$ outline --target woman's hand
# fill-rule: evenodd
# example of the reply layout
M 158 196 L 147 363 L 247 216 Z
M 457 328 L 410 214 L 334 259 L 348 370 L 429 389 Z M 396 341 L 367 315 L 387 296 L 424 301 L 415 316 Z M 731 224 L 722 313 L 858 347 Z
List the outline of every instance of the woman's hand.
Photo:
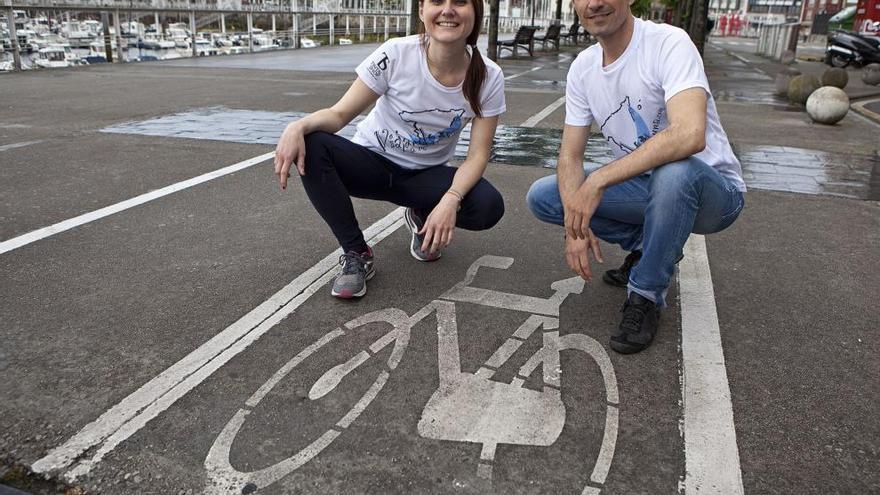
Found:
M 274 172 L 278 177 L 282 191 L 286 189 L 291 167 L 295 163 L 298 172 L 300 176 L 305 175 L 305 149 L 304 136 L 300 127 L 295 123 L 291 123 L 285 129 L 280 139 L 276 148 L 274 164 L 275 165 Z
M 429 215 L 423 227 L 417 234 L 425 236 L 421 249 L 423 251 L 434 253 L 447 246 L 452 242 L 459 204 L 458 198 L 452 194 L 444 194 L 440 201 L 435 207 Z

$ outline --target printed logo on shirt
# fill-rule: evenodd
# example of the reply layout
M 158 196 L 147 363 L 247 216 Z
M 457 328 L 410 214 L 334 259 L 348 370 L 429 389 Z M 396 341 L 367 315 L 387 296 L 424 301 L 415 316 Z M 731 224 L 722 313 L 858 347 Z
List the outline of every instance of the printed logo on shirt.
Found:
M 373 62 L 369 65 L 368 70 L 373 77 L 376 78 L 380 77 L 382 71 L 387 70 L 388 66 L 389 58 L 386 52 L 382 52 L 382 58 L 377 62 Z
M 444 110 L 434 108 L 434 109 L 415 112 L 401 111 L 399 114 L 400 118 L 413 127 L 413 132 L 410 136 L 410 140 L 415 144 L 424 145 L 431 145 L 436 144 L 442 140 L 454 135 L 462 128 L 462 120 L 465 110 L 460 108 Z M 446 124 L 444 127 L 435 132 L 429 131 L 430 127 L 439 127 L 436 123 Z
M 631 105 L 630 97 L 626 95 L 616 110 L 611 113 L 602 124 L 601 129 L 607 141 L 626 153 L 630 153 L 659 131 L 662 120 L 663 109 L 658 110 L 658 114 L 652 122 L 650 129 L 639 112 L 642 108 L 641 104 L 637 103 L 635 108 Z M 608 134 L 614 129 L 626 129 L 630 121 L 632 125 L 633 133 L 623 136 Z M 635 136 L 634 140 L 631 136 Z
M 382 129 L 373 132 L 382 150 L 397 149 L 407 153 L 415 153 L 427 151 L 428 146 L 435 145 L 446 139 L 453 137 L 464 127 L 463 117 L 466 111 L 462 108 L 450 109 L 435 109 L 416 111 L 402 111 L 398 113 L 399 117 L 413 129 L 406 136 L 397 130 L 389 129 Z

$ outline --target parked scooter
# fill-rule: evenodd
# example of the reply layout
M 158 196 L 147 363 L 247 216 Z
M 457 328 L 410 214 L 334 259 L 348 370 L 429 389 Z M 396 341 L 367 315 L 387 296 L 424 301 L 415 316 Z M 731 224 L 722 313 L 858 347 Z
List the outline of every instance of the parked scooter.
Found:
M 852 32 L 836 30 L 828 34 L 828 41 L 825 58 L 825 63 L 834 67 L 845 67 L 851 64 L 859 66 L 871 63 L 880 63 L 880 38 L 860 35 Z

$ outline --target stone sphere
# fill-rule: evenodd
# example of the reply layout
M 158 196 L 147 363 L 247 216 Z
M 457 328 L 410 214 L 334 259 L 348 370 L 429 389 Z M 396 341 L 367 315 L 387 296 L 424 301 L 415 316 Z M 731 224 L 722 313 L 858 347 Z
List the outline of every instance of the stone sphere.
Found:
M 841 89 L 845 88 L 848 82 L 848 74 L 846 70 L 842 68 L 828 68 L 823 74 L 821 80 L 822 86 L 833 86 Z
M 813 92 L 809 97 L 806 103 L 806 110 L 813 121 L 823 124 L 832 125 L 843 119 L 849 110 L 850 104 L 848 96 L 842 89 L 832 86 L 824 86 Z
M 793 78 L 789 84 L 788 93 L 788 98 L 790 102 L 797 104 L 805 104 L 811 93 L 821 86 L 819 79 L 812 75 L 800 75 Z
M 783 68 L 777 75 L 775 81 L 775 94 L 783 97 L 787 96 L 790 82 L 795 77 L 801 75 L 801 72 L 792 68 Z
M 865 84 L 872 85 L 876 86 L 876 85 L 880 84 L 880 64 L 876 63 L 872 63 L 865 66 L 863 70 L 863 75 L 862 79 Z

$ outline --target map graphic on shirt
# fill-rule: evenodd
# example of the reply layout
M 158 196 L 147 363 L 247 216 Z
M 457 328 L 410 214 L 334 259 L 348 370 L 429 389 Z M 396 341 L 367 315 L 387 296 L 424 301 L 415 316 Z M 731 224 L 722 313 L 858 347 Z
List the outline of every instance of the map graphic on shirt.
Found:
M 635 108 L 633 108 L 630 102 L 630 97 L 626 96 L 620 103 L 617 109 L 612 112 L 602 124 L 601 129 L 607 141 L 626 153 L 631 152 L 650 138 L 653 134 L 644 120 Z M 632 123 L 636 140 L 630 144 L 624 143 L 625 139 L 618 136 L 613 135 L 606 129 L 606 125 L 610 124 L 610 128 L 615 128 L 619 129 L 625 127 L 618 122 L 614 121 L 618 119 L 629 119 Z
M 431 145 L 439 143 L 442 140 L 454 136 L 463 126 L 462 118 L 465 113 L 464 108 L 451 109 L 445 110 L 434 108 L 434 109 L 411 112 L 409 111 L 402 111 L 398 113 L 402 120 L 413 127 L 413 132 L 409 137 L 412 142 L 417 145 Z M 431 128 L 425 129 L 429 124 L 436 128 L 439 122 L 445 123 L 445 126 L 436 132 L 431 132 Z

